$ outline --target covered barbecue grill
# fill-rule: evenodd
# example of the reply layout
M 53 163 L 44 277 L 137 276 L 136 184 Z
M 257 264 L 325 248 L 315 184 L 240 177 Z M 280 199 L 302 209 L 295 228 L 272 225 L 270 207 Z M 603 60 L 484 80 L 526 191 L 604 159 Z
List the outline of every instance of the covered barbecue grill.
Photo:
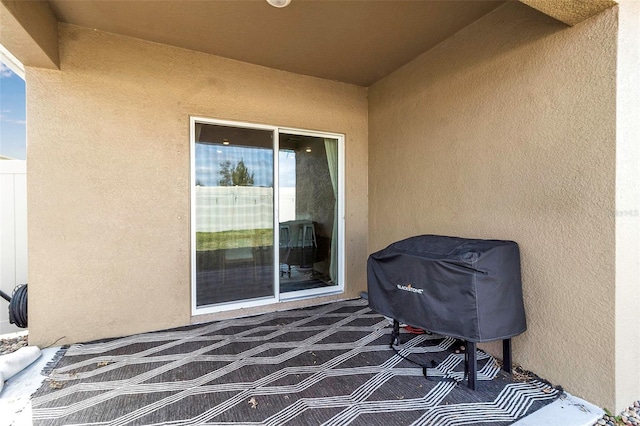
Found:
M 368 260 L 368 294 L 369 304 L 372 309 L 396 320 L 393 339 L 397 338 L 397 323 L 401 322 L 436 333 L 468 341 L 467 347 L 471 368 L 475 369 L 475 343 L 499 340 L 503 340 L 505 370 L 510 371 L 511 357 L 510 338 L 527 330 L 522 293 L 519 249 L 517 244 L 511 241 L 468 239 L 434 235 L 422 235 L 396 242 L 384 249 L 371 255 Z M 475 388 L 475 370 L 472 377 L 469 373 L 469 385 Z

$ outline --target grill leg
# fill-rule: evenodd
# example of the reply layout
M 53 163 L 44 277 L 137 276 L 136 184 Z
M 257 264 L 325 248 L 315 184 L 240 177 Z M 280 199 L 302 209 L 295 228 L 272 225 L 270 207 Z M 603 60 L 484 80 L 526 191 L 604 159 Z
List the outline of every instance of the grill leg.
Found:
M 476 390 L 477 369 L 476 342 L 466 342 L 466 348 L 468 363 L 468 385 L 471 390 Z
M 399 345 L 399 332 L 400 334 L 399 327 L 399 321 L 395 319 L 393 321 L 393 328 L 391 336 L 391 341 L 390 346 L 397 345 Z
M 503 339 L 503 370 L 511 375 L 512 372 L 512 354 L 511 339 Z

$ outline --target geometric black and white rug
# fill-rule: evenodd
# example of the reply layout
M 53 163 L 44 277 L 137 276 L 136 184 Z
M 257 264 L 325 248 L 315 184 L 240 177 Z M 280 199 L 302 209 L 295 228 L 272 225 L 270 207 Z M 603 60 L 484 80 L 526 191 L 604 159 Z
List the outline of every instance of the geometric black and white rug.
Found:
M 43 385 L 32 397 L 34 425 L 80 424 L 85 425 L 235 425 L 474 425 L 508 425 L 556 399 L 560 392 L 538 379 L 519 383 L 500 370 L 494 359 L 478 350 L 478 380 L 476 392 L 452 379 L 462 379 L 465 355 L 455 353 L 456 340 L 432 335 L 401 334 L 403 344 L 399 354 L 389 348 L 390 326 L 387 320 L 369 309 L 365 300 L 358 299 L 314 307 L 210 323 L 92 343 L 72 345 L 56 362 Z M 405 358 L 436 366 L 427 370 L 430 380 L 424 379 L 422 369 Z

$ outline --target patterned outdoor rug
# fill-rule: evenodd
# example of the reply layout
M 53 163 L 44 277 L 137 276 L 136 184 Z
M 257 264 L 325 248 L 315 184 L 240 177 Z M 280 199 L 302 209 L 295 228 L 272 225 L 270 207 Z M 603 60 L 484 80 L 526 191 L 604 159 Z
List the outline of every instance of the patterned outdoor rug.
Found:
M 494 359 L 478 350 L 478 391 L 470 391 L 465 382 L 457 383 L 464 375 L 464 355 L 455 353 L 457 343 L 454 339 L 428 335 L 401 334 L 402 348 L 399 355 L 389 348 L 390 326 L 386 319 L 370 310 L 364 300 L 352 300 L 311 308 L 267 314 L 121 338 L 105 342 L 73 345 L 66 351 L 32 400 L 34 424 L 124 425 L 129 424 L 212 425 L 237 424 L 266 425 L 467 425 L 474 424 L 507 425 L 554 400 L 561 392 L 540 381 L 517 382 L 500 370 Z M 433 380 L 424 379 L 422 369 L 402 357 L 430 365 L 428 374 Z

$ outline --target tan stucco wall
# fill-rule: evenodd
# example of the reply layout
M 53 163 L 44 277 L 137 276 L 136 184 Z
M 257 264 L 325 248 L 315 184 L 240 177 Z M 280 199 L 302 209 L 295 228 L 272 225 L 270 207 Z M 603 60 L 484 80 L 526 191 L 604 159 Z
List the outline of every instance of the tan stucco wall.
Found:
M 566 388 L 570 392 L 602 406 L 614 407 L 615 257 L 615 175 L 616 51 L 617 7 L 570 28 L 522 4 L 510 1 L 370 88 L 369 95 L 369 252 L 381 249 L 393 241 L 416 234 L 428 233 L 477 238 L 513 239 L 520 244 L 528 331 L 513 340 L 515 362 Z
M 367 237 L 367 94 L 364 88 L 274 70 L 181 49 L 61 24 L 60 29 L 60 71 L 27 68 L 29 248 L 29 296 L 30 344 L 47 345 L 62 337 L 58 344 L 116 336 L 183 325 L 191 322 L 190 247 L 189 115 L 344 133 L 346 137 L 346 257 L 347 291 L 341 297 L 355 297 L 364 289 Z
M 617 4 L 617 0 L 564 0 L 560 1 L 556 0 L 520 0 L 521 2 L 530 6 L 560 21 L 573 26 L 600 13 L 607 8 L 613 7 Z
M 633 401 L 640 399 L 640 259 L 638 252 L 640 241 L 640 133 L 640 82 L 639 76 L 640 66 L 640 2 L 632 1 L 621 1 L 619 7 L 617 91 L 617 114 L 616 181 L 616 336 L 616 413 L 620 411 Z
M 56 18 L 49 6 L 48 2 L 39 0 L 30 1 L 0 0 L 0 43 L 21 61 L 22 65 L 54 69 L 59 69 L 58 34 L 58 23 Z

